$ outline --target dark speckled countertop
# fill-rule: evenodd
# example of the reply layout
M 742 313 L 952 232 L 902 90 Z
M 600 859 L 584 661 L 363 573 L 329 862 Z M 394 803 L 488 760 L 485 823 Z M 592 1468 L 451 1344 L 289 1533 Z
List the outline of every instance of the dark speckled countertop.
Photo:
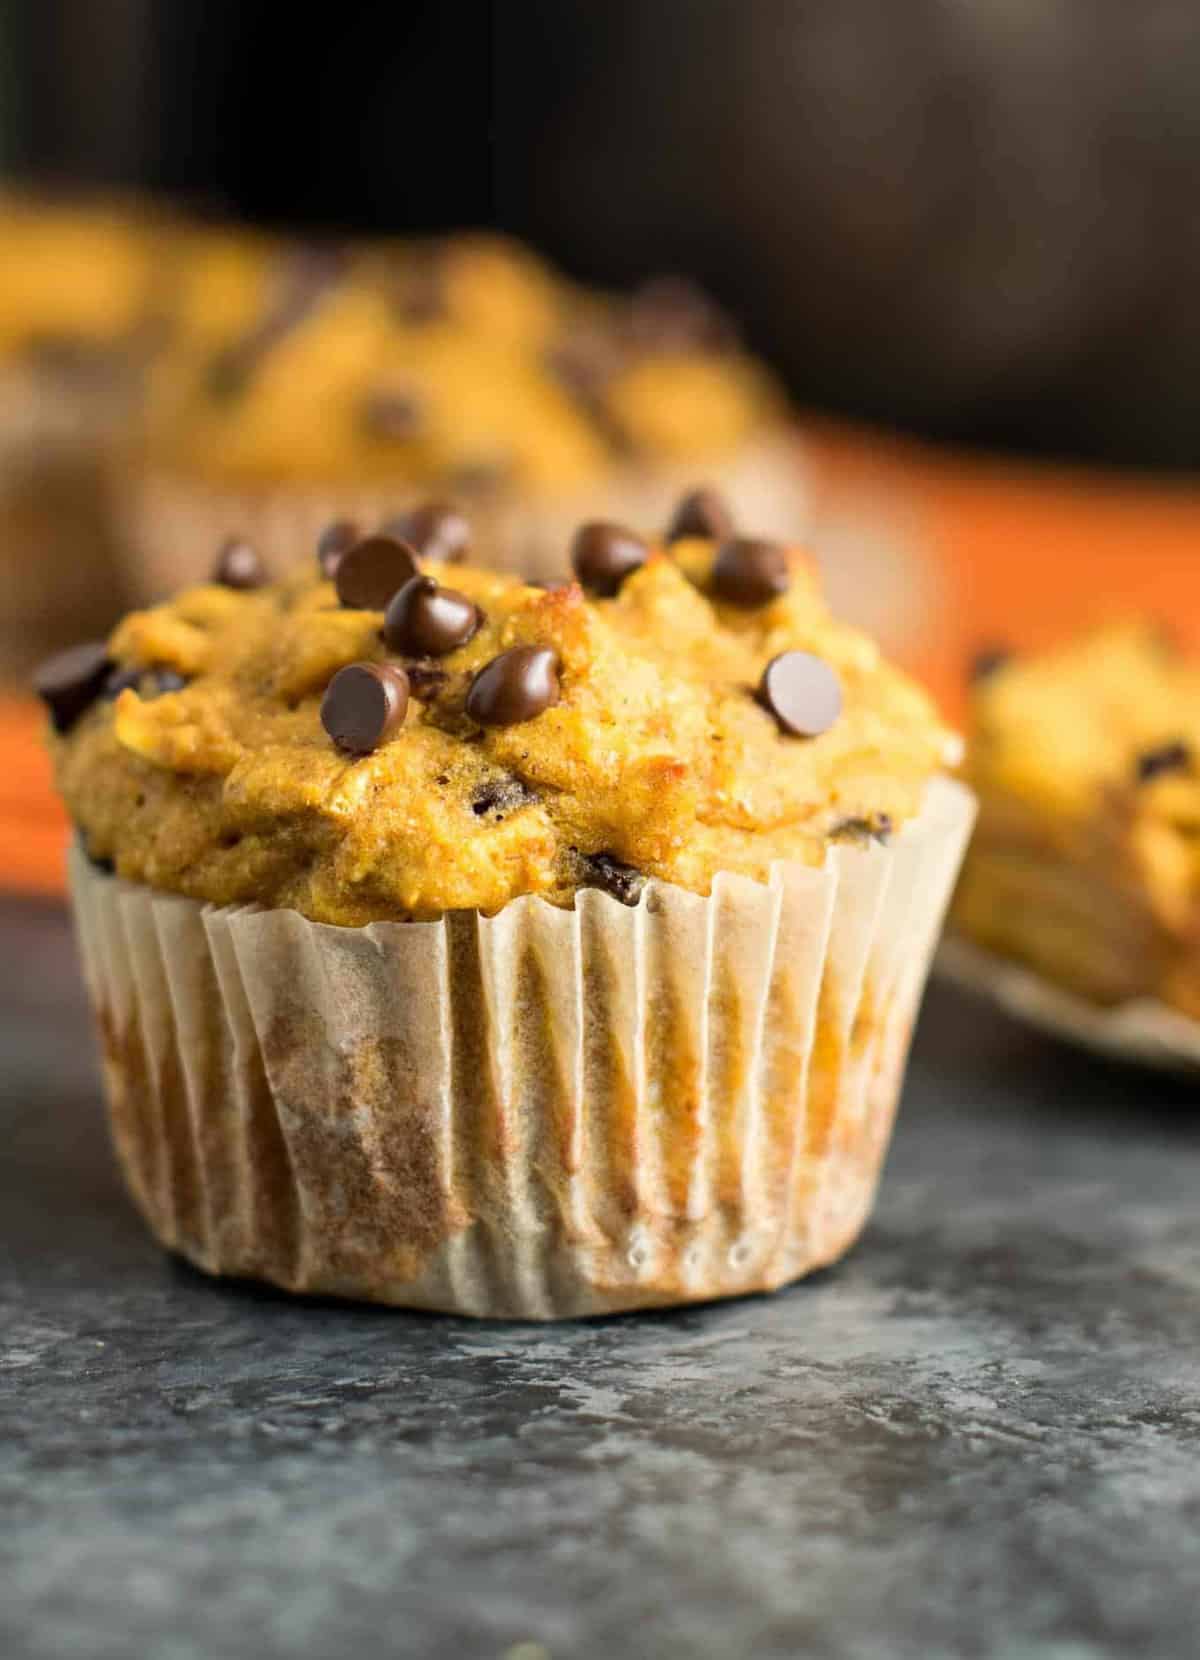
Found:
M 0 911 L 0 1651 L 6 1660 L 190 1660 L 381 1655 L 526 1660 L 1002 1657 L 1007 1660 L 1191 1657 L 1200 1651 L 1200 1119 L 1197 1087 L 1103 1065 L 1029 1034 L 945 988 L 930 995 L 875 1223 L 845 1264 L 774 1298 L 558 1328 L 495 1326 L 289 1299 L 209 1282 L 158 1252 L 125 1202 L 107 1150 L 90 1041 L 65 921 L 52 909 L 1 907 Z

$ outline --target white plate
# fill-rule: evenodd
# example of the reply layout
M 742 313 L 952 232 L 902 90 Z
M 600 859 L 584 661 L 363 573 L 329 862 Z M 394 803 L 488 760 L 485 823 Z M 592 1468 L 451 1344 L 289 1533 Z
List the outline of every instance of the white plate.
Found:
M 1144 998 L 1113 1007 L 1097 1006 L 1047 981 L 1026 966 L 991 953 L 954 935 L 943 940 L 937 956 L 936 970 L 953 981 L 992 999 L 1007 1011 L 1041 1029 L 1101 1054 L 1169 1070 L 1200 1070 L 1200 1024 L 1154 999 Z

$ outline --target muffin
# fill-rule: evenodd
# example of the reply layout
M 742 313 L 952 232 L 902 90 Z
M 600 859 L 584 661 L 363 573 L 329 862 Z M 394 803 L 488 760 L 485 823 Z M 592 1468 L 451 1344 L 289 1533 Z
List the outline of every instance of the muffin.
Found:
M 841 1255 L 865 1222 L 893 1118 L 912 1022 L 972 811 L 968 792 L 939 775 L 950 739 L 925 694 L 882 660 L 872 641 L 829 617 L 808 558 L 777 544 L 689 535 L 651 541 L 613 524 L 589 523 L 572 540 L 575 581 L 551 587 L 424 557 L 391 535 L 324 539 L 319 555 L 273 584 L 247 542 L 221 549 L 214 578 L 42 668 L 58 782 L 78 832 L 70 873 L 85 964 L 102 1037 L 115 1140 L 134 1196 L 160 1240 L 210 1272 L 261 1277 L 288 1288 L 471 1313 L 548 1318 L 710 1298 L 777 1286 Z
M 967 776 L 980 798 L 980 822 L 957 893 L 953 911 L 955 928 L 986 949 L 1021 961 L 1080 996 L 1106 1006 L 1150 996 L 1200 1019 L 1200 664 L 1181 656 L 1157 625 L 1137 622 L 1104 627 L 1058 649 L 1024 659 L 991 652 L 980 661 L 974 684 Z
M 116 567 L 106 499 L 105 451 L 129 418 L 149 338 L 150 257 L 148 232 L 120 208 L 53 205 L 10 196 L 0 200 L 0 560 L 0 660 L 9 674 L 21 677 L 43 652 L 77 637 L 81 629 L 114 622 L 122 607 L 114 585 Z
M 144 592 L 156 598 L 207 573 L 214 540 L 234 528 L 252 538 L 273 574 L 285 570 L 293 549 L 337 516 L 371 527 L 435 493 L 466 510 L 492 562 L 537 578 L 564 576 L 563 550 L 583 514 L 657 524 L 698 470 L 726 491 L 741 519 L 762 534 L 797 535 L 805 508 L 800 465 L 784 402 L 768 373 L 739 348 L 727 323 L 703 296 L 679 281 L 653 282 L 625 301 L 592 294 L 562 281 L 523 248 L 498 238 L 466 234 L 439 242 L 336 248 L 286 246 L 208 231 L 185 238 L 174 343 L 155 372 L 142 435 L 128 466 L 127 522 Z

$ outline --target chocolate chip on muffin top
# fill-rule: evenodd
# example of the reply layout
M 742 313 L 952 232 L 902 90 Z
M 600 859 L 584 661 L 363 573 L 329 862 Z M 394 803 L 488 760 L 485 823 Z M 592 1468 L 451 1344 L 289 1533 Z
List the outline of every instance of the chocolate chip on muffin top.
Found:
M 780 545 L 690 535 L 666 546 L 615 526 L 590 527 L 575 545 L 587 581 L 543 589 L 480 568 L 448 565 L 395 536 L 334 527 L 321 539 L 322 565 L 333 574 L 337 604 L 309 545 L 284 583 L 262 586 L 205 585 L 123 621 L 110 641 L 44 673 L 41 686 L 60 733 L 53 741 L 60 785 L 91 852 L 126 877 L 210 901 L 291 906 L 312 919 L 345 924 L 433 917 L 458 908 L 491 912 L 526 893 L 569 907 L 582 887 L 634 904 L 651 878 L 705 893 L 720 870 L 765 880 L 776 860 L 821 863 L 849 824 L 901 826 L 917 812 L 948 737 L 923 692 L 882 661 L 872 641 L 828 616 L 809 559 Z

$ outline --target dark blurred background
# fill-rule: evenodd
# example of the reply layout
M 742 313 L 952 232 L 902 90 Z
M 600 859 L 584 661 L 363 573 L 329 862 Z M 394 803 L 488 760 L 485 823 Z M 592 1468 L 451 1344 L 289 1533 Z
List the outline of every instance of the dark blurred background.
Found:
M 411 230 L 482 221 L 524 234 L 576 274 L 616 282 L 664 267 L 693 271 L 746 320 L 749 337 L 778 361 L 802 403 L 981 444 L 1164 468 L 1200 463 L 1200 11 L 1198 0 L 495 0 L 401 0 L 304 9 L 258 0 L 9 0 L 0 7 L 3 134 L 9 168 L 50 181 L 141 184 L 272 224 Z

